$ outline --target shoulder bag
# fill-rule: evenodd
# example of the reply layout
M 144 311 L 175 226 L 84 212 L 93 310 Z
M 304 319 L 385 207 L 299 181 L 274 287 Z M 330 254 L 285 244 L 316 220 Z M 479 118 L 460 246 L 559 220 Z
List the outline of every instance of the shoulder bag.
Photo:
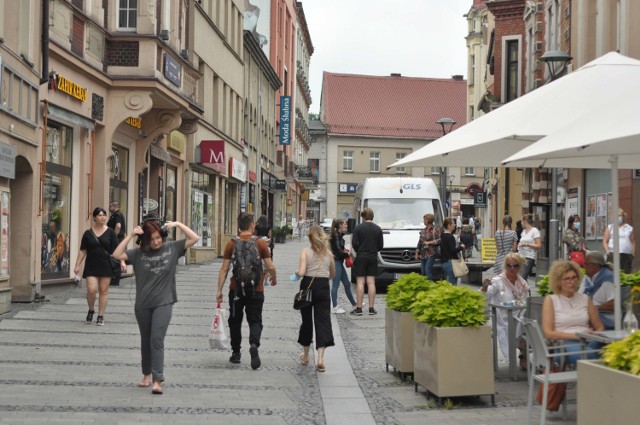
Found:
M 120 270 L 121 264 L 120 266 L 120 261 L 118 260 L 110 254 L 108 252 L 101 244 L 98 238 L 95 234 L 91 228 L 90 231 L 92 235 L 98 244 L 98 246 L 102 248 L 105 253 L 107 254 L 111 268 L 114 273 L 116 273 Z
M 300 310 L 304 308 L 308 307 L 312 305 L 312 294 L 311 287 L 314 281 L 315 277 L 317 273 L 317 269 L 316 272 L 312 278 L 309 284 L 305 289 L 301 289 L 295 294 L 294 299 L 293 308 L 296 310 Z
M 453 272 L 455 277 L 461 277 L 467 274 L 469 271 L 468 267 L 464 259 L 463 255 L 462 258 L 456 259 L 457 258 L 452 258 L 451 260 Z

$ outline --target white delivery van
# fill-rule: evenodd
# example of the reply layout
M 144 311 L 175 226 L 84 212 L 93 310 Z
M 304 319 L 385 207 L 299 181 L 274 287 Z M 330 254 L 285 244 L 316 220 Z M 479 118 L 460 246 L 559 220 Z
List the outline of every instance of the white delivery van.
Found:
M 424 228 L 423 216 L 429 212 L 436 217 L 435 226 L 441 228 L 443 221 L 443 211 L 438 190 L 433 180 L 429 178 L 393 177 L 366 178 L 357 188 L 354 203 L 354 215 L 357 224 L 362 221 L 360 214 L 363 208 L 371 208 L 374 213 L 374 222 L 383 229 L 384 241 L 384 249 L 378 254 L 378 275 L 376 279 L 376 286 L 385 287 L 397 279 L 399 275 L 414 272 L 420 273 L 420 261 L 415 261 L 415 253 L 419 238 L 420 230 Z M 439 276 L 440 272 L 439 261 L 436 261 L 434 273 Z

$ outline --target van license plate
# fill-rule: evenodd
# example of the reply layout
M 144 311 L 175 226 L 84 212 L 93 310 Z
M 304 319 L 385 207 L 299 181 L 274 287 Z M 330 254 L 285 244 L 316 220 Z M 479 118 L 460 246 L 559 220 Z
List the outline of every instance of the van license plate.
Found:
M 399 278 L 402 274 L 394 273 L 393 278 L 394 280 L 398 280 Z

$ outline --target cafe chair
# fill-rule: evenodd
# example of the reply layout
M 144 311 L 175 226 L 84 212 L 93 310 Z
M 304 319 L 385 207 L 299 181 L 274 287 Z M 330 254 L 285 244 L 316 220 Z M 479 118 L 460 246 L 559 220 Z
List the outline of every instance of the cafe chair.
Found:
M 569 353 L 561 351 L 562 347 L 549 347 L 536 320 L 525 318 L 515 318 L 523 325 L 528 346 L 531 351 L 531 355 L 528 362 L 528 382 L 529 386 L 527 415 L 528 417 L 528 424 L 532 424 L 532 418 L 534 399 L 534 382 L 538 382 L 544 386 L 541 408 L 540 424 L 544 425 L 546 421 L 548 392 L 550 384 L 555 384 L 577 382 L 577 371 L 568 371 L 551 373 L 551 368 L 554 363 L 562 363 L 563 358 L 569 355 L 579 355 L 589 353 L 593 351 L 582 351 Z M 566 396 L 562 403 L 562 415 L 565 420 L 567 417 L 567 403 Z M 542 373 L 536 373 L 537 369 L 543 371 Z

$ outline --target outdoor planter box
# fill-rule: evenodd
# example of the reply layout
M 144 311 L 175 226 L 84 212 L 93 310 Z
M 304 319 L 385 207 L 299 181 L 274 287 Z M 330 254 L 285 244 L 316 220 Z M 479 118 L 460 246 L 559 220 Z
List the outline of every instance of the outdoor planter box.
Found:
M 424 323 L 416 322 L 414 342 L 414 379 L 416 391 L 419 384 L 438 397 L 449 397 L 479 395 L 492 395 L 492 400 L 495 392 L 491 330 L 489 326 L 482 326 L 478 328 L 468 327 L 434 328 Z
M 637 409 L 638 395 L 640 391 L 640 376 L 634 375 L 608 367 L 597 360 L 585 361 L 578 361 L 577 406 L 577 423 L 581 425 L 622 424 L 638 423 L 639 414 Z
M 395 371 L 403 375 L 407 373 L 413 373 L 414 369 L 414 342 L 415 326 L 416 322 L 409 312 L 401 312 L 387 308 L 385 315 L 385 360 L 387 364 L 387 371 L 389 365 L 393 367 Z

